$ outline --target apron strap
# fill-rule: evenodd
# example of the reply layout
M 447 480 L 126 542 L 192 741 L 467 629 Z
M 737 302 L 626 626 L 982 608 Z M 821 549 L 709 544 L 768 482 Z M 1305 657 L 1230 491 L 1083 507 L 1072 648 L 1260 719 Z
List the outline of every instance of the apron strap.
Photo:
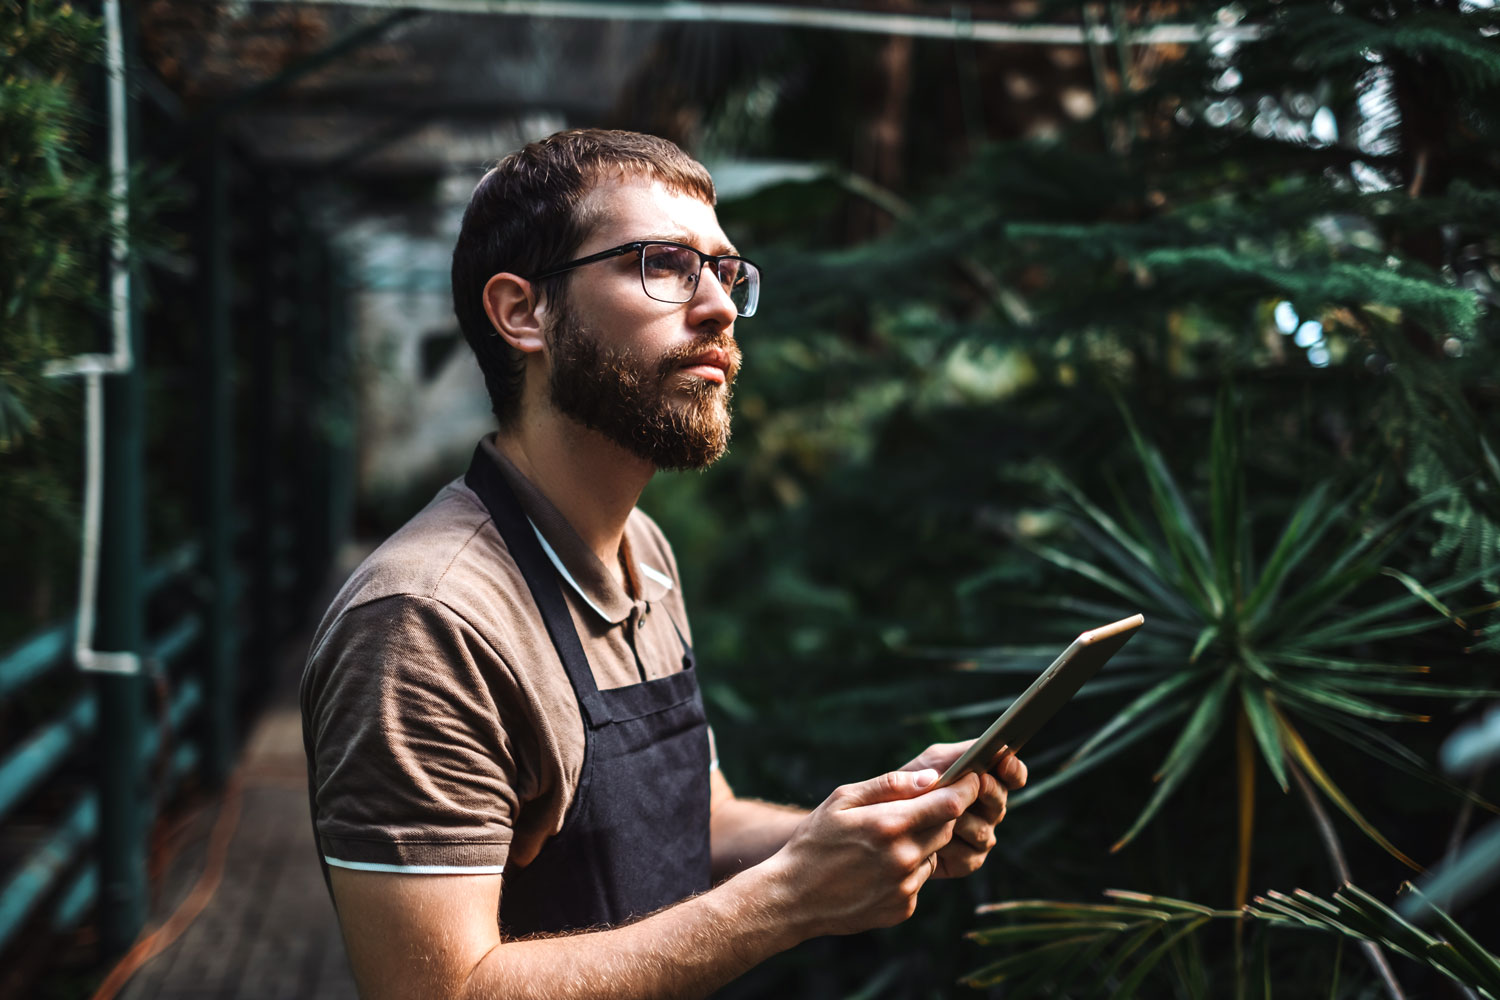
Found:
M 610 722 L 610 714 L 599 692 L 562 592 L 555 568 L 542 549 L 535 530 L 495 462 L 480 445 L 476 450 L 464 481 L 483 501 L 509 551 L 522 573 L 575 692 L 586 726 L 595 727 Z
M 695 655 L 681 628 L 669 611 L 667 611 L 667 616 L 679 638 L 680 643 L 683 649 L 683 670 L 695 669 Z

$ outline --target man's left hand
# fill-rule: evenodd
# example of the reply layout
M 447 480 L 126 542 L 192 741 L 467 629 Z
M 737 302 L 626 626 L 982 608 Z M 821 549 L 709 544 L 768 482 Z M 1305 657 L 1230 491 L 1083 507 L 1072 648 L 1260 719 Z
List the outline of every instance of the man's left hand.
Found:
M 980 795 L 972 806 L 957 820 L 952 840 L 934 856 L 936 865 L 932 878 L 950 878 L 967 876 L 980 868 L 996 843 L 995 828 L 1006 816 L 1008 791 L 1019 790 L 1027 783 L 1027 767 L 1020 759 L 1012 755 L 1007 755 L 993 765 L 990 771 L 981 775 Z M 933 745 L 901 769 L 914 771 L 932 768 L 942 773 L 970 746 L 970 742 Z

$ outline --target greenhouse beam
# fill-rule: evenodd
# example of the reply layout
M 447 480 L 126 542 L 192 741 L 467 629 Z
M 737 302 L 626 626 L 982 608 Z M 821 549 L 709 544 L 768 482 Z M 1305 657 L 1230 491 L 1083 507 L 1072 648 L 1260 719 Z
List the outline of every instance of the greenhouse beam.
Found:
M 1065 24 L 1025 24 L 958 17 L 759 4 L 686 2 L 682 0 L 664 3 L 600 2 L 596 0 L 313 0 L 320 5 L 420 11 L 430 13 L 473 14 L 595 20 L 741 24 L 774 27 L 838 30 L 847 32 L 1010 44 L 1077 45 L 1089 41 L 1107 45 L 1116 41 L 1114 29 L 1103 25 L 1088 27 Z M 1140 45 L 1185 44 L 1228 38 L 1251 41 L 1261 33 L 1254 25 L 1237 25 L 1208 29 L 1192 24 L 1159 24 L 1128 32 L 1126 43 Z M 270 0 L 285 3 L 306 0 Z

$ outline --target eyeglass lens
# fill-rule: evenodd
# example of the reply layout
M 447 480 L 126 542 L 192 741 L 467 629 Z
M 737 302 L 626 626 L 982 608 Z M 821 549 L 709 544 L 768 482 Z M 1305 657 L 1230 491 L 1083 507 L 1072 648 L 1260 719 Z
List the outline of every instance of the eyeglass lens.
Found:
M 681 247 L 653 244 L 643 248 L 641 254 L 642 279 L 646 294 L 660 301 L 678 303 L 690 301 L 694 295 L 705 262 L 696 251 Z M 715 266 L 716 276 L 741 316 L 750 316 L 754 311 L 758 301 L 759 271 L 753 264 L 736 258 L 720 259 Z

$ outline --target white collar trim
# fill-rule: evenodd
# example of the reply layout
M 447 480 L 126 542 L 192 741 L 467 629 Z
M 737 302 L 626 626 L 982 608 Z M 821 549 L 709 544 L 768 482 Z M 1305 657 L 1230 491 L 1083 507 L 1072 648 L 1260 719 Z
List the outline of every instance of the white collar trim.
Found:
M 608 615 L 592 601 L 565 566 L 553 548 L 532 520 L 528 516 L 528 522 L 533 529 L 544 552 L 562 577 L 591 609 L 606 621 L 610 620 Z M 658 570 L 637 560 L 637 565 L 640 571 L 669 590 L 673 589 L 673 582 L 670 577 Z
M 606 621 L 610 620 L 608 615 L 591 600 L 564 565 L 553 548 L 533 522 L 528 518 L 544 552 L 567 583 L 572 586 L 585 603 Z
M 673 589 L 674 584 L 671 578 L 666 574 L 637 560 L 637 566 L 642 573 L 663 586 L 669 591 Z

